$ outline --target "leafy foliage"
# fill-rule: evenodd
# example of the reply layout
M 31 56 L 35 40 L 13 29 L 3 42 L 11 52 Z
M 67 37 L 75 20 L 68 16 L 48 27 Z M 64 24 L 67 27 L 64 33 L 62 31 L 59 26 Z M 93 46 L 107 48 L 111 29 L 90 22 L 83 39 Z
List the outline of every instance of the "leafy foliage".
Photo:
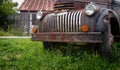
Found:
M 17 3 L 12 3 L 12 1 L 10 0 L 1 0 L 0 3 L 0 28 L 4 29 L 5 30 L 6 30 L 8 26 L 11 22 L 8 18 L 9 15 L 11 14 L 15 14 L 16 11 L 14 7 L 17 6 Z

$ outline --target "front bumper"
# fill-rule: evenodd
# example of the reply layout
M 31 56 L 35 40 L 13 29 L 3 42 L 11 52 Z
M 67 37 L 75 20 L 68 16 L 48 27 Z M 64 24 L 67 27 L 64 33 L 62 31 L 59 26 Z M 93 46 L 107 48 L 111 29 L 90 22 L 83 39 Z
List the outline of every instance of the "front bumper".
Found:
M 102 41 L 102 36 L 101 32 L 44 32 L 42 33 L 36 33 L 32 34 L 32 40 L 34 41 L 38 41 L 53 42 L 76 42 L 91 43 L 101 43 Z

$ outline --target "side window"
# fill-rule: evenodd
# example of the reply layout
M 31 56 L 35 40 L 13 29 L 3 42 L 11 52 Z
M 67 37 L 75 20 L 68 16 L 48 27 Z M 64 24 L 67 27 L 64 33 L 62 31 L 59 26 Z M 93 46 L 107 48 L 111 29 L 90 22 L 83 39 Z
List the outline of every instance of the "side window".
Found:
M 36 14 L 34 14 L 36 13 L 32 14 L 32 25 L 35 25 L 36 23 Z

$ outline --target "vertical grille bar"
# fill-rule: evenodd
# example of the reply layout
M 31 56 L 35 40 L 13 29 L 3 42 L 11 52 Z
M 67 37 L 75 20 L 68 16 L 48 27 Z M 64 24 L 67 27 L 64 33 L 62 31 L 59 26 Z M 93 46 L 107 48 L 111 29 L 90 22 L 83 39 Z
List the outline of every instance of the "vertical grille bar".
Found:
M 76 23 L 76 27 L 75 25 L 76 29 L 75 31 L 78 32 L 80 27 L 79 24 L 82 22 L 78 22 L 81 20 L 79 20 L 79 16 L 80 12 L 77 12 L 76 17 L 76 21 L 75 19 Z
M 57 16 L 57 23 L 56 21 L 57 25 L 57 30 L 59 33 L 59 16 Z
M 66 18 L 67 22 L 67 31 L 70 32 L 70 28 L 71 24 L 70 22 L 71 14 L 73 12 L 69 12 L 68 15 L 67 20 Z
M 79 27 L 78 31 L 81 31 L 81 20 L 82 12 L 81 10 L 80 15 L 78 15 L 79 19 Z
M 64 25 L 63 20 L 64 22 L 64 17 L 63 16 L 65 15 L 62 15 L 61 18 L 61 31 L 64 32 L 64 31 L 63 27 L 64 29 L 63 23 Z
M 45 24 L 45 28 L 44 31 L 47 32 L 48 32 L 49 28 L 48 29 L 49 26 L 49 18 L 48 21 L 46 21 L 48 24 Z
M 50 28 L 48 30 L 49 33 L 51 31 L 52 23 L 51 22 L 51 18 L 49 18 L 49 26 L 46 28 Z
M 63 28 L 63 32 L 65 32 L 65 23 L 66 25 L 65 20 L 65 16 L 67 15 L 63 15 L 63 21 L 62 19 L 63 23 L 62 21 Z
M 68 32 L 68 19 L 67 21 L 68 17 L 68 14 L 70 13 L 66 14 L 65 21 L 66 22 L 65 27 L 65 32 Z
M 54 16 L 53 15 L 54 19 L 54 23 L 55 27 L 54 25 L 54 31 L 58 31 L 56 30 L 57 28 L 57 18 Z
M 77 11 L 75 15 L 75 29 L 74 33 L 75 31 L 78 32 L 78 27 L 79 27 L 78 23 L 79 25 L 79 19 L 78 21 L 79 16 L 78 15 L 79 11 Z
M 74 27 L 74 22 L 73 24 L 74 20 L 73 22 L 74 18 L 73 20 L 74 12 L 72 12 L 70 18 L 70 32 L 72 32 L 74 30 L 73 25 Z
M 74 20 L 73 23 L 74 24 L 73 27 L 73 32 L 77 31 L 76 30 L 76 22 L 78 25 L 78 21 L 77 23 L 76 20 L 77 16 L 76 18 L 77 10 L 75 13 L 74 11 L 73 20 Z
M 49 23 L 49 28 L 48 32 L 51 32 L 52 26 L 53 25 L 50 17 L 49 20 L 50 18 Z
M 53 33 L 54 31 L 55 26 L 54 19 L 54 18 L 51 18 L 52 27 L 51 31 L 52 30 Z
M 61 27 L 60 29 L 61 25 L 61 16 L 59 16 L 59 33 L 60 31 Z

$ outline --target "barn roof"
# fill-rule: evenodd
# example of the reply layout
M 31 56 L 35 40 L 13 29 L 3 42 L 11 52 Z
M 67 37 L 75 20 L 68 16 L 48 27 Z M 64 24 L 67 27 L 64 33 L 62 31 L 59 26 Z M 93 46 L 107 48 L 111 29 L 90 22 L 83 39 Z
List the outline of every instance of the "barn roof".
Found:
M 33 11 L 44 10 L 53 11 L 54 9 L 54 7 L 53 7 L 56 0 L 24 0 L 24 1 L 21 6 L 20 5 L 19 11 Z

